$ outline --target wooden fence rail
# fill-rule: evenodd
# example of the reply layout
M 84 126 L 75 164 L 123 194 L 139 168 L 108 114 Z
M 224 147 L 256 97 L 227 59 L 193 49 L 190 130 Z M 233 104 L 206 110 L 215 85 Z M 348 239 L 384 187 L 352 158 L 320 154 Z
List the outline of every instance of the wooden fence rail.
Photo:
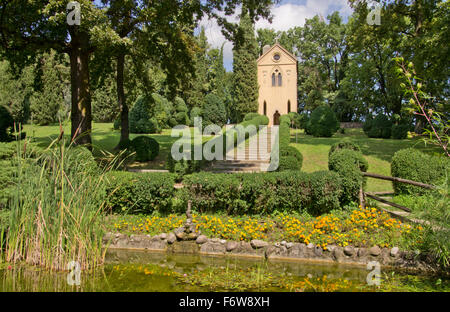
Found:
M 360 192 L 360 205 L 365 209 L 365 196 L 393 207 L 403 210 L 407 212 L 411 212 L 411 209 L 389 201 L 375 195 L 388 195 L 390 192 L 376 192 L 372 193 L 368 192 L 364 192 L 361 185 Z M 379 179 L 408 184 L 428 189 L 436 189 L 435 186 L 419 182 L 400 178 L 396 177 L 385 176 L 373 173 L 362 172 L 363 176 L 372 178 Z

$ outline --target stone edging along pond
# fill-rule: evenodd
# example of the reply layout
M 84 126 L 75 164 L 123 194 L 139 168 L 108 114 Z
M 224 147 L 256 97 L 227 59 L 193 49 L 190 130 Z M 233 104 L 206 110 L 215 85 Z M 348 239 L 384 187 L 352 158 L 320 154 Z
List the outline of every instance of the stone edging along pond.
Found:
M 382 248 L 375 246 L 368 248 L 358 248 L 351 246 L 342 247 L 329 245 L 326 250 L 311 243 L 307 245 L 302 243 L 282 242 L 271 243 L 260 240 L 254 240 L 250 242 L 240 241 L 229 241 L 217 238 L 208 238 L 204 235 L 197 235 L 191 238 L 181 237 L 184 233 L 173 233 L 164 233 L 156 236 L 144 235 L 132 235 L 108 233 L 103 238 L 104 245 L 111 249 L 123 249 L 155 251 L 173 253 L 253 257 L 280 260 L 300 260 L 312 262 L 347 264 L 354 265 L 366 265 L 372 261 L 378 261 L 382 267 L 389 267 L 417 271 L 438 271 L 434 258 L 427 255 L 412 251 L 401 251 L 398 247 L 388 248 Z

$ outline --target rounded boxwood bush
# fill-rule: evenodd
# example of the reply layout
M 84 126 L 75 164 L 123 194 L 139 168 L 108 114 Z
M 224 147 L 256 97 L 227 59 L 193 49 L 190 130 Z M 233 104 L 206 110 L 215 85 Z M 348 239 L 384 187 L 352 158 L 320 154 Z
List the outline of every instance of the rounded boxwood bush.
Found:
M 373 138 L 383 138 L 387 139 L 391 137 L 392 123 L 387 116 L 380 114 L 375 117 L 375 119 L 366 121 L 366 123 L 363 127 L 363 129 L 368 136 L 368 137 Z
M 347 138 L 346 138 L 341 141 L 336 143 L 331 146 L 328 157 L 330 157 L 333 152 L 344 149 L 353 150 L 359 152 L 361 152 L 360 146 L 352 142 Z
M 280 161 L 278 171 L 293 170 L 301 170 L 303 161 L 303 157 L 301 153 L 295 147 L 291 146 L 287 146 L 287 147 L 280 149 Z
M 297 170 L 301 170 L 301 165 L 298 161 L 297 158 L 291 155 L 289 156 L 281 156 L 279 160 L 279 166 L 277 171 Z
M 308 132 L 310 132 L 313 136 L 318 137 L 331 137 L 338 130 L 340 125 L 334 112 L 327 105 L 323 105 L 316 108 L 311 115 L 308 127 Z
M 341 196 L 341 204 L 347 204 L 358 200 L 359 190 L 365 181 L 361 173 L 362 172 L 366 172 L 368 168 L 368 162 L 363 156 L 361 152 L 348 149 L 340 149 L 332 153 L 329 158 L 329 170 L 336 172 L 341 176 L 343 192 Z
M 397 125 L 393 125 L 392 128 L 392 137 L 395 139 L 406 139 L 408 135 L 409 127 L 407 124 L 399 124 Z
M 443 184 L 446 178 L 450 173 L 450 161 L 448 158 L 436 156 L 431 156 L 413 148 L 409 148 L 398 151 L 393 155 L 391 166 L 391 172 L 392 176 L 433 185 L 439 186 Z M 394 190 L 396 194 L 407 194 L 422 195 L 429 192 L 429 190 L 419 187 L 402 183 L 393 182 Z
M 154 160 L 159 153 L 159 143 L 154 139 L 149 137 L 143 136 L 138 136 L 132 140 L 130 146 L 132 150 L 136 152 L 136 156 L 135 156 L 137 161 L 142 162 L 150 161 Z

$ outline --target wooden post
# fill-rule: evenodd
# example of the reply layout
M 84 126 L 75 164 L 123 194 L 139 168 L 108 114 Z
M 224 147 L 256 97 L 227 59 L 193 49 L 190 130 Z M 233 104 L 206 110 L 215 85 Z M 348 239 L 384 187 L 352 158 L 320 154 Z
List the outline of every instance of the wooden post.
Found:
M 361 185 L 359 193 L 359 199 L 360 205 L 362 209 L 365 209 L 365 193 L 364 193 L 362 185 Z

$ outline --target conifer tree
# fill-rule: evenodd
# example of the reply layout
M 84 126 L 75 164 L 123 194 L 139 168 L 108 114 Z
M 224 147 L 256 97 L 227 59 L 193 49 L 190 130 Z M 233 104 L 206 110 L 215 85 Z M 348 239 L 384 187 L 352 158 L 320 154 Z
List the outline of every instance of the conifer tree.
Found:
M 258 104 L 258 90 L 257 73 L 258 43 L 255 36 L 254 26 L 248 14 L 246 9 L 243 8 L 238 29 L 234 37 L 233 60 L 234 81 L 233 94 L 233 100 L 232 117 L 233 121 L 238 122 L 242 120 L 245 115 L 250 112 L 257 112 Z

